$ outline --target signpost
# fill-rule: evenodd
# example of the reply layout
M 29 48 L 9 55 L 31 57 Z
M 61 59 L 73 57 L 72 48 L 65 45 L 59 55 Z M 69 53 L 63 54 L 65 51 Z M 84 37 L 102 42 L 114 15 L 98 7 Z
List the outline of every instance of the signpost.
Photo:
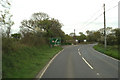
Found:
M 50 38 L 50 43 L 51 47 L 61 45 L 61 38 Z

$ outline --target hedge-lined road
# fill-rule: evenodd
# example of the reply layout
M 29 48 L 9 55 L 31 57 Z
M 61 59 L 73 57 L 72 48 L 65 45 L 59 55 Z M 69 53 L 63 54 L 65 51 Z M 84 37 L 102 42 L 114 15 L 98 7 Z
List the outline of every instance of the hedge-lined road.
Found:
M 46 70 L 42 77 L 43 78 L 118 78 L 118 61 L 111 58 L 100 53 L 96 51 L 92 48 L 94 44 L 86 44 L 88 45 L 68 46 L 64 47 L 64 49 L 52 62 Z

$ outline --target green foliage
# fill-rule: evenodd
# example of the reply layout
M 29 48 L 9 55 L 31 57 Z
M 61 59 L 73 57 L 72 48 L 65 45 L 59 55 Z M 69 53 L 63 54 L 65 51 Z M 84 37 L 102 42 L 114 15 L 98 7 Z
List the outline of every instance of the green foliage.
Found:
M 71 45 L 74 41 L 73 37 L 67 34 L 64 36 L 64 40 L 62 44 L 63 45 Z
M 49 15 L 43 12 L 40 12 L 32 14 L 32 20 L 39 21 L 49 19 Z
M 26 44 L 21 44 L 20 41 L 17 40 L 13 38 L 10 38 L 2 37 L 2 53 L 5 54 L 10 54 L 10 52 L 15 52 L 20 48 L 24 46 Z
M 42 36 L 40 37 L 45 37 L 49 38 L 56 37 L 61 37 L 62 41 L 63 40 L 65 33 L 61 30 L 62 24 L 56 19 L 52 18 L 50 19 L 48 15 L 45 13 L 35 13 L 31 16 L 33 17 L 29 20 L 23 20 L 21 23 L 20 30 L 21 28 L 20 32 L 21 30 L 22 35 L 24 35 L 31 32 L 32 33 L 42 33 L 40 35 Z
M 72 37 L 76 34 L 74 33 L 73 33 L 68 34 Z
M 92 42 L 96 42 L 100 41 L 102 34 L 98 31 L 86 31 L 87 35 L 87 41 Z
M 72 45 L 72 43 L 66 42 L 67 43 L 62 43 L 62 45 Z
M 64 37 L 65 33 L 61 30 L 62 25 L 58 20 L 53 18 L 49 19 L 49 16 L 45 13 L 35 13 L 31 16 L 33 17 L 29 20 L 23 20 L 21 23 L 20 29 L 20 33 L 16 33 L 11 35 L 11 37 L 5 38 L 4 37 L 3 44 L 3 52 L 5 52 L 5 53 L 10 51 L 14 51 L 14 48 L 16 51 L 16 48 L 14 46 L 18 44 L 18 43 L 22 45 L 31 46 L 40 46 L 45 45 L 49 43 L 49 38 L 56 37 L 60 37 L 62 41 L 63 42 L 65 38 Z
M 47 39 L 44 37 L 39 37 L 39 35 L 34 33 L 26 33 L 22 39 L 20 40 L 21 44 L 24 44 L 30 46 L 41 46 L 47 44 L 48 44 Z
M 20 23 L 22 24 L 21 27 L 20 34 L 18 33 L 12 34 L 11 37 L 3 37 L 2 52 L 3 50 L 3 78 L 34 78 L 36 74 L 40 71 L 51 58 L 63 48 L 59 47 L 56 47 L 50 48 L 50 46 L 48 46 L 49 42 L 49 38 L 52 37 L 60 37 L 63 41 L 65 33 L 61 30 L 62 25 L 59 22 L 59 21 L 55 19 L 45 19 L 47 18 L 43 16 L 43 14 L 39 14 L 39 17 L 42 15 L 41 18 L 39 20 L 37 19 L 39 18 L 35 18 L 35 20 L 30 19 L 31 20 L 25 20 Z M 38 15 L 36 14 L 34 15 L 37 17 Z
M 11 7 L 11 4 L 10 4 L 9 0 L 2 0 L 0 1 L 1 5 L 0 6 L 2 7 L 3 10 L 2 11 L 0 10 L 0 28 L 2 30 L 2 36 L 4 36 L 4 37 L 10 37 L 10 33 L 11 33 L 11 26 L 15 23 L 12 21 L 12 19 L 11 19 L 13 15 L 10 14 L 10 7 Z M 1 6 L 2 5 L 2 6 Z
M 7 53 L 14 50 L 14 43 L 13 45 L 14 42 L 15 41 L 10 38 L 2 38 L 2 49 L 3 53 Z
M 64 33 L 61 29 L 62 26 L 60 22 L 59 24 L 59 21 L 53 18 L 53 19 L 50 20 L 46 19 L 39 22 L 39 25 L 41 25 L 41 28 L 46 32 L 46 36 L 48 37 L 52 37 L 50 38 L 55 37 L 63 37 L 64 35 Z
M 40 70 L 45 66 L 52 57 L 62 49 L 61 47 L 55 47 L 51 48 L 47 45 L 45 45 L 43 46 L 35 47 L 23 46 L 18 50 L 15 52 L 9 52 L 9 54 L 3 54 L 3 78 L 35 78 L 35 77 Z
M 95 44 L 94 49 L 100 52 L 115 58 L 120 60 L 120 59 L 118 52 L 118 45 L 111 46 L 107 46 L 107 49 L 104 48 L 104 45 L 100 44 L 97 45 L 96 46 Z
M 73 38 L 67 34 L 65 36 L 65 40 L 73 40 Z
M 120 38 L 120 29 L 118 28 L 114 29 L 112 29 L 110 34 L 107 35 L 107 44 L 110 45 L 116 45 L 120 44 L 119 42 Z
M 15 34 L 11 34 L 11 38 L 12 37 L 16 39 L 20 39 L 21 38 L 21 34 L 17 33 L 13 33 Z
M 81 32 L 78 33 L 81 35 L 76 38 L 79 40 L 81 41 L 79 42 L 84 42 L 85 38 L 86 40 L 86 35 Z
M 120 44 L 119 42 L 120 36 L 120 29 L 119 28 L 113 29 L 111 27 L 107 27 L 106 29 L 107 41 L 107 45 L 116 45 Z M 101 28 L 103 29 L 99 29 L 98 31 L 90 31 L 88 30 L 86 31 L 87 35 L 87 41 L 90 42 L 98 42 L 102 44 L 104 44 L 104 28 Z

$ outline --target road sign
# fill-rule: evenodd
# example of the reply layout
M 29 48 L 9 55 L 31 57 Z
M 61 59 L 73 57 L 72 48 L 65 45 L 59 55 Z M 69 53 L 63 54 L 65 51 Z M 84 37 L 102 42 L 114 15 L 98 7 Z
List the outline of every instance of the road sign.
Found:
M 61 44 L 61 38 L 52 38 L 50 39 L 50 43 L 52 46 L 56 46 Z

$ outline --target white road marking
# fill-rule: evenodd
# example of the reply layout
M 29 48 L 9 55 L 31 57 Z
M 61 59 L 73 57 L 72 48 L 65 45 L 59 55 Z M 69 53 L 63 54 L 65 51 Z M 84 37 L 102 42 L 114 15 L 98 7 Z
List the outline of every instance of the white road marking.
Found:
M 79 52 L 79 49 L 78 50 Z
M 80 56 L 82 55 L 80 54 L 82 53 L 78 52 Z
M 61 51 L 52 58 L 47 65 L 39 77 L 40 78 L 42 78 L 43 75 L 49 66 L 56 57 L 61 53 L 64 49 Z
M 98 72 L 97 75 L 100 75 Z
M 88 65 L 92 70 L 93 68 L 82 56 L 82 59 L 86 62 L 84 63 L 88 64 Z

